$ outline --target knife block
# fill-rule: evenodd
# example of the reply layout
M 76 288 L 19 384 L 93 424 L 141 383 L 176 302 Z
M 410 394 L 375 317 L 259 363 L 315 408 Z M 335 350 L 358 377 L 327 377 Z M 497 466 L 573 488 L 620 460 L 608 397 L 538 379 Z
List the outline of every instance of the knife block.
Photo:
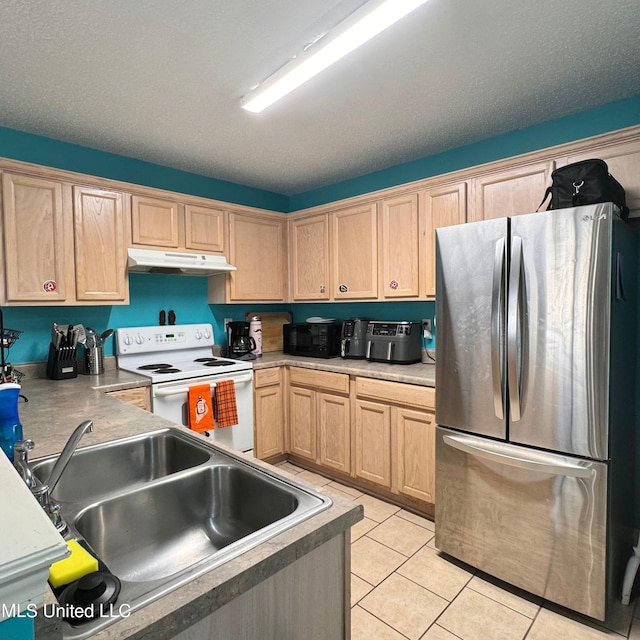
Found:
M 59 355 L 59 351 L 55 349 L 54 345 L 51 342 L 48 356 L 46 373 L 48 378 L 55 380 L 59 380 L 75 378 L 77 377 L 77 362 L 76 358 L 63 360 L 58 359 Z

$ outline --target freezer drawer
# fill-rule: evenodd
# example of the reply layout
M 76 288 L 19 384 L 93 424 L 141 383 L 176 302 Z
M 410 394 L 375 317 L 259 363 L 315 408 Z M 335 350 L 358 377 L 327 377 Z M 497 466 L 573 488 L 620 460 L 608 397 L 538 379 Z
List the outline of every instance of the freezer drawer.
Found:
M 438 427 L 436 438 L 436 548 L 505 581 L 551 601 L 597 619 L 604 619 L 606 603 L 606 505 L 607 465 L 534 450 Z

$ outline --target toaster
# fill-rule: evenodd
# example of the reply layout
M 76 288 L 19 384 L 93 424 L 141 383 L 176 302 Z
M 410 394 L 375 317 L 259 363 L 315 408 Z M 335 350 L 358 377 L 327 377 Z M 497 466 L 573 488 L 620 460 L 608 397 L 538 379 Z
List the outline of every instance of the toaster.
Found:
M 364 359 L 366 354 L 366 333 L 369 320 L 364 318 L 350 318 L 343 322 L 341 335 L 340 354 L 342 358 L 355 359 Z
M 407 364 L 416 363 L 421 361 L 422 346 L 421 323 L 405 321 L 395 322 L 370 321 L 367 327 L 365 356 L 367 360 L 378 362 L 385 362 L 397 364 Z

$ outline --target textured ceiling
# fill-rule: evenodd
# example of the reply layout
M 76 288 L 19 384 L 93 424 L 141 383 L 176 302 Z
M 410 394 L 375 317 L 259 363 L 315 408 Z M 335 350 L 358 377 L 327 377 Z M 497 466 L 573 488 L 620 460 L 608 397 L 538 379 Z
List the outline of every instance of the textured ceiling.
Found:
M 259 188 L 292 195 L 640 93 L 640 6 L 637 0 L 433 0 L 260 115 L 242 111 L 239 100 L 309 42 L 364 3 L 359 0 L 6 0 L 0 4 L 0 125 Z

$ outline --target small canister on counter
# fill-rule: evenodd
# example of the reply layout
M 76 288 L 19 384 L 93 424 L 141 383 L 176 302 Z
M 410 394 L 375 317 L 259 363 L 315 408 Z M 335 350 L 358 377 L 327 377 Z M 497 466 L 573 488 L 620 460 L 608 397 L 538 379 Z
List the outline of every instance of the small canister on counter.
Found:
M 255 343 L 255 347 L 251 352 L 256 356 L 262 356 L 262 330 L 261 317 L 257 316 L 254 316 L 250 318 L 249 336 L 253 338 Z

